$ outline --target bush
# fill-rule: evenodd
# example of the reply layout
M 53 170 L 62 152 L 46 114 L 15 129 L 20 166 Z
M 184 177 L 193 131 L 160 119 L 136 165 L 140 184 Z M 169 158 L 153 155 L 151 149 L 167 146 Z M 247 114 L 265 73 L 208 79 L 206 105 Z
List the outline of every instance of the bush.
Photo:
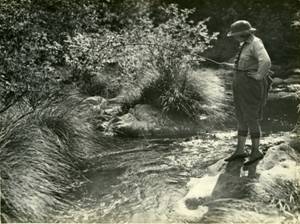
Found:
M 107 94 L 111 97 L 121 94 L 125 99 L 129 90 L 131 96 L 142 96 L 145 89 L 152 89 L 158 92 L 159 101 L 159 106 L 166 112 L 181 112 L 186 116 L 194 118 L 199 111 L 190 104 L 199 100 L 198 96 L 193 99 L 192 97 L 198 93 L 186 89 L 186 82 L 188 74 L 199 61 L 199 55 L 205 50 L 211 47 L 210 41 L 216 39 L 217 33 L 209 35 L 205 24 L 207 20 L 196 23 L 188 19 L 195 10 L 180 10 L 176 5 L 172 4 L 165 8 L 160 8 L 163 21 L 162 23 L 155 25 L 149 14 L 142 15 L 126 27 L 119 32 L 103 29 L 97 33 L 80 33 L 68 39 L 69 51 L 66 60 L 69 66 L 73 68 L 74 73 L 78 74 L 79 78 L 88 80 L 92 77 L 105 77 L 103 73 L 108 65 L 116 65 L 117 71 L 113 77 L 102 79 L 102 89 L 105 93 L 110 89 L 115 89 L 115 93 Z M 147 77 L 152 72 L 160 74 Z M 138 99 L 126 100 L 130 102 Z
M 113 29 L 112 24 L 116 26 L 121 26 L 120 22 L 128 10 L 134 10 L 133 5 L 135 1 L 129 0 L 119 4 L 118 1 L 98 1 L 96 0 L 87 2 L 83 0 L 74 1 L 72 0 L 56 0 L 52 1 L 40 0 L 26 0 L 22 1 L 14 0 L 3 0 L 0 3 L 0 90 L 1 97 L 0 102 L 0 112 L 4 111 L 17 102 L 21 100 L 28 102 L 31 107 L 35 108 L 50 96 L 53 97 L 60 97 L 59 93 L 66 83 L 74 83 L 74 78 L 66 67 L 64 55 L 68 47 L 65 41 L 68 36 L 73 36 L 75 31 L 86 32 L 93 32 L 97 31 L 103 27 L 107 27 Z M 121 8 L 126 9 L 118 18 L 118 11 L 122 11 Z
M 208 29 L 212 32 L 220 32 L 220 35 L 215 44 L 216 47 L 210 51 L 205 53 L 216 59 L 227 60 L 235 55 L 239 45 L 226 36 L 231 24 L 235 21 L 241 19 L 247 19 L 257 30 L 257 35 L 263 40 L 266 47 L 274 64 L 286 67 L 290 64 L 299 64 L 299 53 L 300 49 L 299 34 L 300 29 L 295 29 L 297 25 L 297 18 L 299 18 L 299 11 L 300 5 L 299 1 L 289 0 L 285 1 L 277 0 L 270 1 L 258 0 L 253 1 L 243 0 L 238 1 L 232 0 L 221 1 L 217 0 L 212 0 L 208 1 L 204 0 L 193 1 L 181 0 L 175 0 L 182 8 L 196 8 L 196 13 L 192 15 L 195 21 L 202 20 L 208 16 L 212 19 L 207 23 Z M 162 0 L 161 2 L 168 4 L 174 0 Z

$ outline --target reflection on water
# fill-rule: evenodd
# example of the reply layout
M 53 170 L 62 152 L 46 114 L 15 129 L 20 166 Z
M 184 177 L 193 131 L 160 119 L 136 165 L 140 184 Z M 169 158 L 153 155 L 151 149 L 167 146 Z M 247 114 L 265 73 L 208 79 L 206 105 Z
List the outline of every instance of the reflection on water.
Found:
M 89 180 L 83 189 L 79 198 L 70 209 L 69 211 L 64 211 L 61 216 L 57 217 L 55 221 L 64 222 L 169 222 L 181 222 L 182 218 L 176 207 L 179 201 L 184 197 L 187 192 L 187 183 L 193 178 L 197 178 L 201 177 L 206 173 L 218 172 L 226 164 L 222 160 L 233 152 L 236 140 L 234 131 L 218 132 L 211 134 L 204 134 L 199 137 L 194 137 L 187 139 L 168 139 L 120 140 L 115 146 L 110 153 L 101 157 L 86 174 Z M 274 140 L 279 141 L 282 135 L 281 133 L 264 138 L 263 147 L 266 149 Z M 234 169 L 228 164 L 227 170 L 231 169 L 234 175 Z M 218 192 L 216 184 L 214 191 L 216 195 Z M 242 171 L 238 169 L 235 173 Z M 249 148 L 250 139 L 247 146 Z

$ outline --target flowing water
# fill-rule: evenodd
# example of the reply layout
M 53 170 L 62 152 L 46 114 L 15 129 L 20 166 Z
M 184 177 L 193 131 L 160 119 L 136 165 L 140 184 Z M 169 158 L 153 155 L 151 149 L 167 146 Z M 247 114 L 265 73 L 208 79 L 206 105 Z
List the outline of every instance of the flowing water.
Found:
M 87 222 L 173 222 L 177 220 L 174 209 L 174 205 L 183 197 L 186 192 L 186 185 L 190 177 L 199 177 L 204 173 L 207 166 L 214 163 L 222 158 L 229 153 L 228 147 L 233 147 L 233 142 L 229 143 L 223 140 L 230 140 L 234 136 L 233 132 L 228 133 L 202 134 L 200 142 L 191 144 L 185 144 L 194 140 L 190 139 L 156 139 L 122 140 L 122 144 L 116 145 L 115 152 L 103 157 L 95 167 L 87 173 L 90 182 L 85 189 L 84 195 L 77 203 L 77 208 L 70 210 L 68 214 L 64 214 L 63 221 Z
M 186 138 L 179 137 L 159 139 L 121 139 L 115 138 L 110 152 L 105 154 L 100 151 L 94 155 L 95 163 L 85 173 L 86 179 L 85 184 L 81 187 L 77 198 L 68 211 L 64 211 L 53 221 L 60 222 L 102 222 L 125 223 L 164 223 L 185 222 L 185 216 L 189 216 L 187 209 L 180 211 L 179 201 L 186 195 L 189 190 L 188 182 L 194 178 L 201 177 L 206 173 L 209 166 L 223 159 L 233 152 L 236 142 L 234 127 L 229 130 L 206 133 L 204 132 L 192 137 Z M 297 118 L 294 106 L 288 114 L 272 114 L 272 119 L 268 118 L 264 121 L 264 136 L 261 149 L 266 150 L 273 144 L 280 143 L 284 137 L 294 126 Z M 248 151 L 250 147 L 250 139 L 247 145 Z
M 218 132 L 197 136 L 187 139 L 181 138 L 167 139 L 119 140 L 119 144 L 115 144 L 115 149 L 111 153 L 104 156 L 85 174 L 88 178 L 88 182 L 83 189 L 79 198 L 69 211 L 64 211 L 62 215 L 56 218 L 58 222 L 95 222 L 132 223 L 159 222 L 167 223 L 184 221 L 185 216 L 184 211 L 178 211 L 178 202 L 184 197 L 188 190 L 187 184 L 191 178 L 202 177 L 207 171 L 207 167 L 221 160 L 233 152 L 236 139 L 234 130 L 225 132 Z M 264 139 L 263 148 L 267 149 L 274 140 L 280 142 L 286 133 L 283 132 L 269 135 Z

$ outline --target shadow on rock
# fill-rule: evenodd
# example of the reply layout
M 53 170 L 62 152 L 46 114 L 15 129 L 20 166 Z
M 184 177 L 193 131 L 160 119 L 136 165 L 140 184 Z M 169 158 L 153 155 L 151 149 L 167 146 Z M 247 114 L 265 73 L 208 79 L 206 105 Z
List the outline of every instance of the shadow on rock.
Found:
M 206 175 L 201 178 L 192 178 L 188 184 L 189 191 L 185 197 L 178 203 L 176 210 L 177 214 L 185 221 L 191 222 L 210 223 L 276 223 L 291 220 L 297 220 L 297 212 L 299 200 L 299 190 L 297 174 L 299 171 L 299 157 L 291 147 L 285 144 L 281 144 L 270 148 L 261 162 L 251 165 L 246 172 L 243 169 L 244 160 L 236 160 L 227 164 L 221 160 L 209 167 Z

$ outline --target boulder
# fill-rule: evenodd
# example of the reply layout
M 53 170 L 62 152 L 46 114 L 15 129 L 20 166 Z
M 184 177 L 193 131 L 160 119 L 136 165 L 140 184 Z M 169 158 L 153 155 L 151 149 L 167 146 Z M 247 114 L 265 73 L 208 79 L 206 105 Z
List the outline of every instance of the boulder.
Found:
M 152 136 L 169 136 L 185 134 L 192 134 L 197 132 L 199 126 L 193 122 L 184 119 L 180 120 L 176 119 L 172 119 L 162 114 L 161 110 L 150 105 L 144 104 L 137 104 L 134 108 L 130 109 L 128 113 L 119 117 L 112 122 L 110 127 L 116 135 L 125 136 L 135 137 Z
M 296 74 L 298 75 L 293 75 L 283 81 L 287 84 L 299 84 L 300 82 L 300 75 Z
M 175 209 L 177 213 L 185 222 L 214 223 L 274 223 L 285 222 L 289 220 L 294 222 L 298 220 L 296 213 L 299 201 L 297 201 L 299 197 L 299 182 L 298 175 L 300 171 L 300 157 L 290 145 L 285 143 L 269 148 L 264 158 L 260 163 L 251 165 L 247 170 L 243 169 L 243 160 L 238 160 L 228 163 L 221 160 L 209 167 L 207 172 L 202 178 L 192 178 L 187 186 L 189 190 L 185 197 L 179 201 Z
M 288 77 L 295 76 L 300 76 L 300 68 L 294 68 L 287 70 L 286 74 L 287 74 Z
M 274 78 L 273 79 L 273 85 L 278 85 L 284 83 L 284 80 L 280 78 L 276 77 Z

